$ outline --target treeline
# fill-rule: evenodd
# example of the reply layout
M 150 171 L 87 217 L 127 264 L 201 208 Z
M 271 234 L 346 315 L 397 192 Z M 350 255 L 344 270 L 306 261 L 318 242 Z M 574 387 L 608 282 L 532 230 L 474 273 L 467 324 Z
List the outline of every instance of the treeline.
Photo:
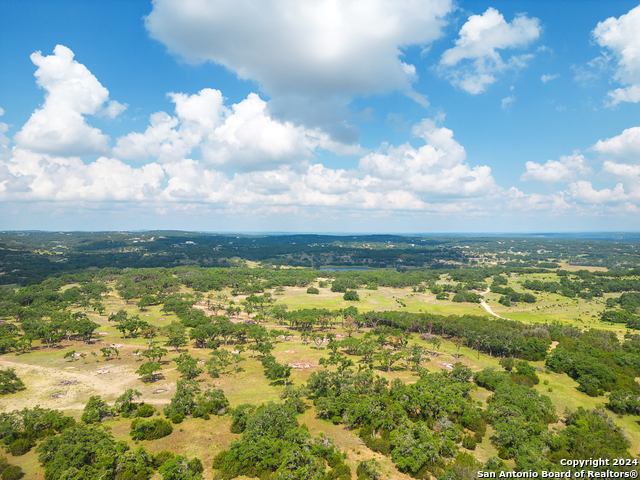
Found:
M 435 334 L 460 339 L 462 345 L 494 356 L 505 357 L 512 356 L 532 361 L 543 360 L 551 343 L 549 332 L 546 325 L 532 325 L 510 320 L 496 319 L 490 319 L 485 316 L 465 315 L 461 316 L 453 315 L 447 316 L 428 314 L 419 314 L 404 312 L 368 312 L 363 315 L 367 322 L 377 325 L 384 325 L 402 331 L 417 332 L 427 336 Z
M 514 302 L 534 303 L 538 300 L 535 296 L 529 293 L 517 292 L 512 288 L 507 286 L 508 282 L 507 278 L 501 275 L 496 275 L 493 279 L 490 289 L 491 292 L 503 295 L 499 298 L 499 303 L 508 307 Z
M 554 293 L 570 298 L 576 298 L 591 299 L 595 297 L 603 297 L 604 293 L 640 292 L 640 272 L 637 268 L 624 273 L 614 272 L 591 272 L 583 270 L 572 273 L 573 279 L 567 271 L 558 271 L 559 281 L 525 280 L 522 285 L 525 289 L 541 292 Z
M 599 396 L 611 391 L 607 407 L 618 413 L 626 413 L 635 414 L 640 413 L 640 384 L 634 379 L 640 375 L 640 335 L 626 335 L 624 341 L 619 341 L 615 333 L 593 329 L 583 332 L 578 329 L 554 323 L 550 328 L 551 339 L 559 342 L 546 359 L 546 367 L 558 373 L 566 373 L 580 384 L 578 389 L 591 396 Z
M 602 321 L 614 323 L 621 323 L 626 324 L 627 328 L 634 329 L 640 329 L 640 293 L 636 292 L 623 293 L 619 298 L 608 298 L 606 301 L 606 307 L 600 317 Z

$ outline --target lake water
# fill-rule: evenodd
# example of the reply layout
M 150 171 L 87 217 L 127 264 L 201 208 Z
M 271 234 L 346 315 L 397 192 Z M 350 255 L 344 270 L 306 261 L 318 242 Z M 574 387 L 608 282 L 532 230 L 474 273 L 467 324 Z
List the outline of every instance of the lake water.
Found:
M 338 267 L 336 268 L 321 268 L 318 270 L 323 271 L 365 271 L 372 270 L 367 268 L 347 267 Z

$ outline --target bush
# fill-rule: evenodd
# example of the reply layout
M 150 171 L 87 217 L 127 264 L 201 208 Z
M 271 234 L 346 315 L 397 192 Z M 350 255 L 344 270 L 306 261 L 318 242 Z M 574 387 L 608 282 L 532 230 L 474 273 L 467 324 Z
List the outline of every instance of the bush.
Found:
M 498 456 L 500 459 L 507 460 L 513 456 L 509 453 L 509 449 L 505 446 L 501 446 L 498 452 Z
M 204 467 L 201 460 L 199 458 L 195 457 L 186 463 L 189 469 L 190 470 L 194 473 L 199 474 L 197 473 L 201 473 L 204 471 Z
M 175 424 L 179 424 L 184 420 L 185 416 L 183 413 L 179 412 L 174 414 L 170 417 L 171 422 Z
M 327 464 L 330 468 L 334 468 L 340 464 L 343 463 L 343 459 L 339 453 L 335 452 L 336 453 L 329 454 L 326 459 L 327 463 Z
M 505 357 L 501 359 L 500 359 L 499 363 L 507 372 L 511 372 L 512 371 L 514 367 L 516 362 L 514 358 L 512 357 Z
M 500 304 L 506 306 L 506 307 L 510 307 L 511 305 L 511 301 L 510 297 L 505 296 L 501 296 L 499 300 L 498 301 Z
M 20 456 L 26 454 L 35 444 L 35 442 L 27 438 L 21 438 L 14 441 L 10 444 L 8 448 L 8 452 L 15 456 Z
M 380 453 L 387 456 L 391 453 L 391 445 L 390 441 L 382 438 L 377 438 L 370 441 L 371 442 L 367 442 L 367 446 L 372 450 Z
M 89 424 L 90 423 L 94 423 L 102 421 L 105 418 L 111 416 L 111 412 L 106 402 L 102 400 L 100 395 L 95 396 L 91 396 L 85 407 L 81 418 L 82 422 Z
M 163 480 L 184 479 L 195 479 L 202 477 L 198 474 L 202 472 L 202 469 L 202 463 L 197 459 L 187 460 L 187 458 L 181 455 L 177 455 L 167 460 L 165 464 L 158 471 L 162 477 Z M 201 469 L 200 471 L 194 470 L 195 469 Z
M 382 475 L 380 471 L 380 464 L 374 459 L 372 459 L 367 461 L 363 461 L 358 464 L 356 472 L 358 479 L 362 478 L 366 480 L 377 480 L 382 478 Z
M 233 420 L 232 424 L 230 428 L 231 433 L 241 434 L 245 430 L 247 422 L 251 415 L 255 414 L 256 407 L 252 405 L 248 404 L 243 404 L 232 410 L 232 416 Z
M 512 373 L 512 382 L 522 385 L 529 386 L 537 385 L 539 382 L 539 377 L 537 376 L 535 368 L 525 361 L 518 361 L 515 365 L 515 373 Z
M 486 431 L 486 422 L 482 415 L 482 411 L 478 409 L 467 409 L 463 414 L 461 418 L 461 424 L 466 428 L 474 432 L 478 432 L 482 435 L 484 435 Z
M 318 289 L 314 287 L 308 287 L 307 291 L 305 292 L 308 294 L 318 294 L 320 293 Z
M 477 443 L 474 437 L 475 436 L 464 436 L 463 439 L 462 444 L 463 448 L 470 450 L 475 450 Z
M 134 401 L 142 395 L 139 391 L 132 389 L 127 389 L 121 396 L 117 398 L 114 404 L 113 411 L 119 414 L 124 418 L 129 418 L 132 416 L 136 416 L 136 412 L 140 405 Z
M 535 381 L 530 377 L 522 375 L 515 374 L 511 376 L 511 381 L 516 384 L 525 386 L 529 387 L 533 387 L 535 385 Z
M 343 295 L 343 299 L 347 301 L 359 301 L 360 299 L 358 294 L 357 291 L 352 290 L 349 290 Z
M 325 474 L 324 480 L 351 480 L 351 470 L 349 466 L 341 462 L 332 467 L 330 471 Z
M 3 480 L 17 480 L 21 479 L 24 475 L 23 471 L 22 471 L 21 467 L 14 465 L 10 465 L 4 469 L 0 478 Z
M 15 373 L 15 369 L 8 369 L 6 370 L 0 370 L 0 395 L 12 393 L 25 388 L 23 383 L 18 377 Z
M 154 468 L 159 468 L 163 466 L 167 461 L 175 456 L 174 452 L 169 451 L 165 450 L 160 452 L 153 456 L 153 464 Z
M 449 299 L 449 293 L 445 292 L 439 292 L 441 293 L 437 293 L 436 298 L 438 300 L 445 300 Z
M 152 405 L 148 404 L 143 404 L 137 409 L 136 416 L 138 417 L 147 418 L 153 416 L 155 409 Z
M 155 419 L 147 421 L 140 419 L 135 419 L 131 424 L 131 430 L 130 434 L 134 440 L 153 440 L 165 437 L 171 434 L 173 430 L 170 422 L 164 419 Z

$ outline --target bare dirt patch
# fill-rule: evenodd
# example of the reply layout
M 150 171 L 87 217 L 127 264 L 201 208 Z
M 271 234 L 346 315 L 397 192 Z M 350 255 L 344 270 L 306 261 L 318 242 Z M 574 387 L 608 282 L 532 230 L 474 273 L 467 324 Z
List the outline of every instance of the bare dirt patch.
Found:
M 294 369 L 305 369 L 316 368 L 319 366 L 318 365 L 312 362 L 292 362 L 287 365 L 291 366 Z
M 79 384 L 79 382 L 75 380 L 63 380 L 57 385 L 63 386 L 67 386 L 72 385 Z
M 4 412 L 26 408 L 32 408 L 39 405 L 45 408 L 55 408 L 61 410 L 82 410 L 90 395 L 101 395 L 106 401 L 112 401 L 128 388 L 136 388 L 142 390 L 135 374 L 124 366 L 116 365 L 110 365 L 110 375 L 97 375 L 95 370 L 91 370 L 92 365 L 79 362 L 74 366 L 64 367 L 26 364 L 6 357 L 0 359 L 0 369 L 13 368 L 26 385 L 26 389 L 14 394 L 3 396 L 0 406 L 0 410 Z M 60 390 L 59 386 L 72 387 L 65 391 Z

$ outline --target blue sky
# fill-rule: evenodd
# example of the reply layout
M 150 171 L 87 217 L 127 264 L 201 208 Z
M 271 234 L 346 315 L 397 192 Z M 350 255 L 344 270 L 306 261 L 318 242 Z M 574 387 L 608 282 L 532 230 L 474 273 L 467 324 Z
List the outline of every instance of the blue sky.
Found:
M 640 227 L 640 8 L 636 2 L 567 1 L 563 2 L 505 1 L 332 1 L 241 0 L 71 1 L 0 1 L 0 228 L 62 230 L 173 229 L 219 231 L 420 232 L 638 231 Z

